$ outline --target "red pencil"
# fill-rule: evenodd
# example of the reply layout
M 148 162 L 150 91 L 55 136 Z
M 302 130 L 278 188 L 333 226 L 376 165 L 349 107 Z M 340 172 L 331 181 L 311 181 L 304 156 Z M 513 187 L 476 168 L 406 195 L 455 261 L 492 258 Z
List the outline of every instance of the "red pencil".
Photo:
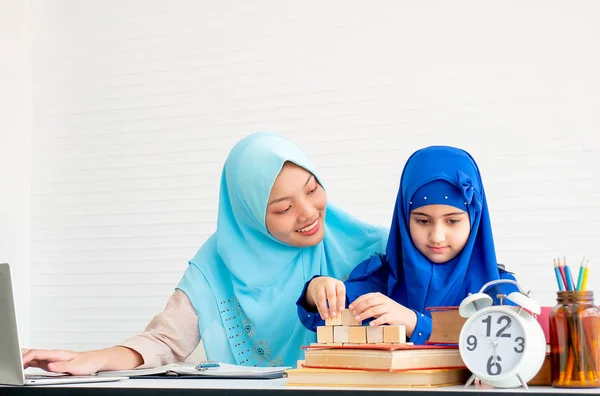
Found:
M 557 258 L 558 262 L 559 270 L 565 286 L 565 290 L 569 290 L 564 266 L 561 262 L 559 257 L 558 260 Z

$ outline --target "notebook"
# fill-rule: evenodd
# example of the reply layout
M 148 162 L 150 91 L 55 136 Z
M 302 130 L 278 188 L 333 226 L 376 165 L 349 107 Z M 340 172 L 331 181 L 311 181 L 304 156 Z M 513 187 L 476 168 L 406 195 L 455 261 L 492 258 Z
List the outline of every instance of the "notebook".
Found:
M 208 379 L 273 379 L 285 377 L 286 370 L 292 369 L 289 367 L 258 367 L 234 365 L 210 361 L 198 364 L 190 363 L 176 363 L 154 368 L 99 372 L 98 376 L 125 376 L 133 379 L 138 378 L 153 378 Z
M 10 269 L 9 264 L 0 264 L 0 377 L 0 384 L 5 385 L 44 385 L 74 383 L 95 382 L 109 382 L 127 379 L 126 377 L 100 377 L 95 375 L 91 376 L 73 376 L 64 374 L 60 375 L 49 373 L 46 375 L 38 375 L 32 376 L 26 375 L 23 366 L 20 343 L 19 344 L 16 315 Z

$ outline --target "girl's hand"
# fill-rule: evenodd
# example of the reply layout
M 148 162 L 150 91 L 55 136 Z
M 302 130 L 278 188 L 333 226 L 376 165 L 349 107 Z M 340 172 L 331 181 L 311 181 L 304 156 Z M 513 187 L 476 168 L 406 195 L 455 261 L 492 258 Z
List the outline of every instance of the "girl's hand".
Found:
M 370 318 L 376 318 L 369 325 L 376 326 L 385 324 L 396 325 L 406 325 L 406 336 L 411 337 L 417 322 L 417 317 L 415 312 L 396 302 L 390 298 L 380 293 L 376 292 L 362 295 L 349 305 L 349 309 L 351 309 L 353 314 L 357 320 L 362 321 L 366 320 Z
M 327 319 L 330 317 L 335 317 L 345 306 L 345 301 L 346 297 L 345 292 L 345 287 L 344 283 L 334 278 L 322 276 L 313 279 L 309 284 L 306 294 L 307 303 L 312 307 L 316 307 L 322 319 Z

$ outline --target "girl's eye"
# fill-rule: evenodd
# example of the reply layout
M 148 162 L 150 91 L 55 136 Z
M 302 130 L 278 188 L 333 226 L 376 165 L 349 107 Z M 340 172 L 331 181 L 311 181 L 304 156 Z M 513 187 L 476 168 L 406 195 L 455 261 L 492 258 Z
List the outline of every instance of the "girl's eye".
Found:
M 419 224 L 428 224 L 429 222 L 429 220 L 427 219 L 416 219 L 416 222 Z
M 278 214 L 284 214 L 289 212 L 291 208 L 291 206 L 292 205 L 288 206 L 288 208 L 282 211 L 275 212 Z
M 448 223 L 452 225 L 459 223 L 461 221 L 458 219 L 450 219 L 449 218 Z
M 308 195 L 311 195 L 315 193 L 318 188 L 318 185 L 316 185 L 315 188 L 309 191 Z

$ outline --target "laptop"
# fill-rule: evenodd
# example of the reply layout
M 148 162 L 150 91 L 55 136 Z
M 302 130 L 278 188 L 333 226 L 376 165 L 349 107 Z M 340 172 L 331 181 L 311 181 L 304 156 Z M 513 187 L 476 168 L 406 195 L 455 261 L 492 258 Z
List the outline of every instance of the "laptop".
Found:
M 8 264 L 0 264 L 0 385 L 45 385 L 75 383 L 106 382 L 119 381 L 128 377 L 115 377 L 83 376 L 59 375 L 49 373 L 49 375 L 34 375 L 25 374 L 23 367 L 20 343 L 19 343 L 15 308 L 10 268 Z

